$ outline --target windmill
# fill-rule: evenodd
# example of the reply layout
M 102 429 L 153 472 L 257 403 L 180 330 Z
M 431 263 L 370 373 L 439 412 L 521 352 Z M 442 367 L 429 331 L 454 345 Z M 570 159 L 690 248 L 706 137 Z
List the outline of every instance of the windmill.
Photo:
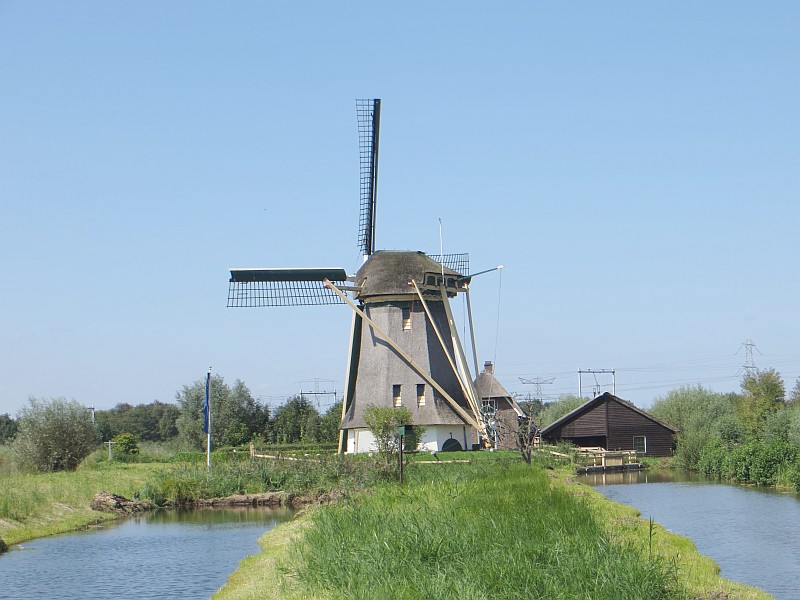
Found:
M 469 263 L 467 254 L 429 255 L 419 251 L 375 251 L 375 227 L 381 100 L 356 100 L 358 123 L 360 159 L 360 203 L 358 241 L 364 264 L 350 277 L 343 268 L 286 268 L 230 269 L 228 307 L 261 307 L 333 304 L 346 304 L 353 310 L 339 441 L 339 452 L 361 452 L 373 449 L 374 439 L 364 420 L 367 405 L 405 407 L 411 412 L 413 424 L 426 427 L 420 443 L 429 450 L 470 448 L 476 437 L 487 445 L 491 443 L 467 360 L 450 307 L 450 300 L 460 294 L 466 294 L 470 328 L 472 332 L 469 284 L 474 275 L 468 275 Z M 476 375 L 478 370 L 474 338 L 471 334 Z

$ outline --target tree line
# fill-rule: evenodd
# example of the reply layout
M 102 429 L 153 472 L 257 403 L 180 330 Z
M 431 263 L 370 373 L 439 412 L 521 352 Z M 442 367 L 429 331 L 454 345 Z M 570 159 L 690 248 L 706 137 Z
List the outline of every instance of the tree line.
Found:
M 700 386 L 679 388 L 658 399 L 650 410 L 653 416 L 679 429 L 675 459 L 679 466 L 740 483 L 795 486 L 800 491 L 800 379 L 786 398 L 784 380 L 774 368 L 749 373 L 742 379 L 740 393 L 715 393 Z
M 111 409 L 94 411 L 94 419 L 87 407 L 74 400 L 59 398 L 48 399 L 31 397 L 14 419 L 8 414 L 0 415 L 0 444 L 10 443 L 20 466 L 42 471 L 71 470 L 103 442 L 114 441 L 133 448 L 130 441 L 169 442 L 184 450 L 201 450 L 206 448 L 206 435 L 203 431 L 203 407 L 205 400 L 205 380 L 198 380 L 176 392 L 176 403 L 154 402 L 136 405 L 121 403 Z M 246 385 L 239 379 L 229 386 L 220 375 L 211 378 L 210 399 L 212 422 L 212 446 L 216 448 L 240 446 L 252 442 L 263 444 L 333 444 L 337 442 L 341 411 L 340 405 L 335 404 L 322 414 L 305 396 L 295 395 L 273 410 L 253 397 Z

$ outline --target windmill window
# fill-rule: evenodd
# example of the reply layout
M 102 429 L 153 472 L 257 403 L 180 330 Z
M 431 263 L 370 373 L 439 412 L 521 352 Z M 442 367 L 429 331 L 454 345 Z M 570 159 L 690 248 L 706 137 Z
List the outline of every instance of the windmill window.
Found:
M 404 331 L 411 331 L 411 310 L 408 306 L 401 309 L 402 315 L 402 322 Z
M 646 436 L 633 436 L 633 449 L 638 453 L 642 454 L 646 454 L 647 450 L 647 441 Z
M 417 403 L 418 407 L 425 406 L 426 402 L 425 393 L 425 384 L 417 384 Z
M 393 401 L 393 405 L 396 407 L 402 407 L 402 386 L 399 384 L 394 384 L 392 387 Z

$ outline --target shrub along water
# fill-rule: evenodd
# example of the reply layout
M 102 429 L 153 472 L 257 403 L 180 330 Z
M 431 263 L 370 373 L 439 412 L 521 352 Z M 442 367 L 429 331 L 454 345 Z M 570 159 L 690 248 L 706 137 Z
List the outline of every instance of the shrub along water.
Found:
M 363 489 L 385 479 L 384 474 L 368 463 L 334 455 L 321 457 L 312 461 L 302 460 L 260 459 L 255 460 L 243 459 L 212 460 L 211 469 L 207 469 L 205 463 L 196 462 L 174 464 L 152 475 L 142 491 L 142 495 L 158 505 L 190 503 L 202 499 L 225 497 L 236 494 L 258 493 L 269 491 L 282 491 L 294 494 L 312 494 L 338 488 L 352 491 Z
M 789 403 L 784 401 L 783 384 L 778 373 L 772 369 L 747 376 L 742 380 L 742 394 L 718 394 L 702 388 L 681 388 L 658 400 L 650 410 L 655 416 L 675 426 L 680 430 L 675 458 L 678 465 L 689 470 L 695 470 L 733 482 L 766 486 L 793 486 L 800 492 L 800 393 L 800 385 L 796 386 Z
M 406 487 L 384 486 L 364 500 L 330 507 L 312 514 L 312 526 L 282 568 L 295 572 L 302 591 L 300 595 L 353 598 L 557 598 L 630 599 L 679 597 L 675 568 L 660 557 L 651 557 L 628 543 L 612 542 L 584 501 L 550 484 L 544 471 L 523 465 L 495 465 L 437 466 L 435 481 L 423 480 L 433 471 L 415 468 L 417 481 Z

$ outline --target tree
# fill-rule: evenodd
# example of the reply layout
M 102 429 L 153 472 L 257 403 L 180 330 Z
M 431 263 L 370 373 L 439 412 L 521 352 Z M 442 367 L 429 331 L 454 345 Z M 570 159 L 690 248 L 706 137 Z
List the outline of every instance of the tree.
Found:
M 746 374 L 742 381 L 741 386 L 743 394 L 737 407 L 737 412 L 741 421 L 751 435 L 760 436 L 763 425 L 769 415 L 783 405 L 785 393 L 784 383 L 779 373 L 774 368 L 763 371 L 758 371 L 754 374 Z
M 364 414 L 364 420 L 367 426 L 374 436 L 377 453 L 384 461 L 386 465 L 391 465 L 392 456 L 399 451 L 399 441 L 396 434 L 399 425 L 412 425 L 412 416 L 407 407 L 378 407 L 371 404 L 366 406 Z
M 341 421 L 342 408 L 340 404 L 334 404 L 321 416 L 319 429 L 320 433 L 320 442 L 329 443 L 337 443 L 339 438 L 339 428 Z
M 244 383 L 237 379 L 232 388 L 227 385 L 222 376 L 216 375 L 211 378 L 210 397 L 212 429 L 212 447 L 243 445 L 260 435 L 265 435 L 269 418 L 268 408 L 257 403 Z M 205 379 L 201 379 L 190 385 L 184 385 L 182 390 L 175 395 L 180 406 L 180 414 L 176 423 L 177 429 L 181 438 L 192 447 L 202 449 L 206 444 L 206 435 L 203 431 L 203 407 L 205 400 Z
M 302 396 L 294 396 L 281 406 L 276 409 L 272 424 L 272 439 L 279 444 L 289 444 L 301 442 L 314 442 L 319 441 L 319 413 L 309 400 Z
M 30 397 L 28 406 L 20 410 L 17 417 L 18 431 L 13 443 L 13 448 L 18 461 L 23 468 L 31 468 L 41 471 L 75 470 L 82 460 L 97 447 L 99 441 L 87 408 L 74 400 L 68 401 L 64 398 L 38 399 Z
M 735 394 L 719 394 L 699 386 L 683 386 L 671 391 L 665 396 L 657 399 L 650 411 L 656 418 L 678 429 L 676 457 L 677 462 L 686 469 L 697 469 L 704 449 L 711 439 L 722 439 L 731 444 L 743 437 L 744 427 L 736 414 L 736 406 L 739 401 L 739 396 Z
M 179 407 L 174 404 L 163 403 L 156 400 L 151 403 L 133 406 L 127 403 L 117 404 L 113 409 L 97 411 L 97 426 L 103 440 L 109 440 L 122 433 L 131 433 L 137 436 L 140 440 L 149 441 L 165 441 L 177 435 L 176 421 L 180 413 Z
M 0 417 L 0 444 L 9 443 L 14 437 L 17 430 L 17 422 L 8 414 L 2 414 Z
M 114 446 L 114 455 L 115 455 L 122 460 L 129 460 L 139 455 L 140 451 L 137 436 L 130 433 L 123 433 L 113 438 Z
M 800 404 L 800 376 L 796 381 L 794 386 L 791 391 L 788 399 L 788 403 L 795 404 Z
M 526 464 L 530 464 L 535 443 L 535 437 L 537 433 L 537 428 L 532 413 L 526 413 L 525 417 L 518 417 L 518 425 L 515 434 L 515 444 Z

